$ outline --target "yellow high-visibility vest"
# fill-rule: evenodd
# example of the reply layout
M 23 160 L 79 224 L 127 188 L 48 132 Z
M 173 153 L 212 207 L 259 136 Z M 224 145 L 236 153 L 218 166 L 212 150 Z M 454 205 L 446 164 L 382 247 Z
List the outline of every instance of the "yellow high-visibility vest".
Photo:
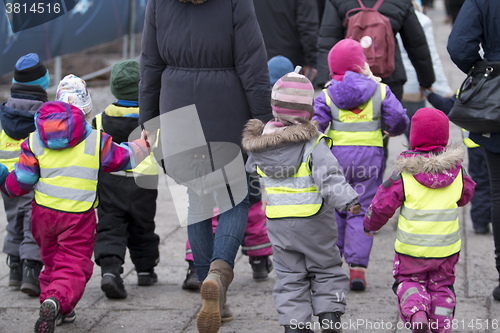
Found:
M 323 204 L 323 199 L 318 191 L 313 179 L 310 164 L 310 155 L 319 142 L 324 138 L 331 149 L 331 139 L 322 134 L 317 138 L 315 138 L 306 143 L 303 152 L 302 161 L 297 171 L 293 176 L 285 178 L 278 178 L 268 177 L 257 165 L 257 173 L 262 177 L 266 192 L 266 199 L 267 203 L 266 210 L 266 216 L 271 219 L 282 218 L 309 217 L 319 212 Z
M 397 253 L 420 258 L 444 258 L 459 252 L 461 248 L 461 241 L 458 216 L 458 202 L 462 194 L 463 184 L 462 171 L 460 171 L 456 179 L 447 187 L 432 189 L 420 184 L 411 174 L 402 172 L 402 179 L 405 198 L 399 218 L 395 248 Z
M 154 158 L 154 154 L 151 152 L 149 156 L 144 159 L 136 168 L 129 170 L 124 171 L 132 176 L 134 172 L 142 175 L 158 176 L 158 167 L 156 163 Z M 95 116 L 96 122 L 96 128 L 99 132 L 103 130 L 102 125 L 102 113 Z M 157 146 L 159 137 L 159 130 L 157 134 L 155 146 Z M 112 173 L 111 174 L 118 175 L 122 173 Z
M 372 146 L 383 147 L 383 138 L 381 130 L 381 105 L 386 96 L 386 84 L 378 83 L 377 88 L 371 99 L 363 105 L 359 106 L 357 113 L 347 110 L 341 109 L 333 103 L 326 89 L 323 90 L 326 100 L 326 105 L 330 108 L 332 117 L 330 128 L 327 134 L 333 141 L 333 146 Z
M 74 213 L 86 212 L 93 208 L 97 207 L 98 202 L 97 193 L 98 174 L 100 166 L 101 133 L 93 129 L 84 141 L 73 147 L 57 150 L 47 149 L 40 143 L 38 131 L 31 133 L 28 140 L 30 150 L 38 160 L 40 171 L 40 178 L 34 187 L 35 195 L 34 199 L 38 205 L 60 211 Z
M 14 169 L 15 163 L 18 163 L 21 152 L 21 145 L 25 139 L 16 140 L 10 137 L 6 134 L 3 129 L 0 134 L 0 163 L 4 164 L 8 169 L 9 173 Z

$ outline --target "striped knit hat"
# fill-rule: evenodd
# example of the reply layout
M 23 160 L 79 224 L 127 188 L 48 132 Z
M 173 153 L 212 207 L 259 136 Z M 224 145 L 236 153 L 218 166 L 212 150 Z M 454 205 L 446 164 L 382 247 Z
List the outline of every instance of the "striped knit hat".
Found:
M 273 114 L 277 119 L 281 119 L 293 122 L 297 120 L 297 117 L 309 120 L 311 119 L 314 113 L 313 105 L 314 95 L 314 90 L 313 86 L 307 77 L 293 72 L 292 72 L 285 75 L 278 80 L 273 87 L 271 103 Z

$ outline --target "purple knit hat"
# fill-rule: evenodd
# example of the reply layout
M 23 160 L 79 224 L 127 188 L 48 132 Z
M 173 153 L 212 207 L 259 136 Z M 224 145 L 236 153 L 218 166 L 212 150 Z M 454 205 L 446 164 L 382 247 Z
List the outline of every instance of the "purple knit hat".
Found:
M 273 87 L 271 103 L 273 114 L 276 118 L 290 121 L 294 121 L 296 117 L 304 118 L 310 120 L 314 113 L 313 105 L 314 95 L 314 90 L 313 86 L 307 77 L 293 72 L 292 72 L 285 75 L 278 80 Z

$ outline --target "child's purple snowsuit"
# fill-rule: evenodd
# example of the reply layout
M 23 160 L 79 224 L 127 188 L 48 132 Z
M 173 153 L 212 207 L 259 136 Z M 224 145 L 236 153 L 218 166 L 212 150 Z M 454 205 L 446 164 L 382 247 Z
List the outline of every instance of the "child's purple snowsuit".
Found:
M 382 147 L 368 146 L 336 146 L 334 141 L 331 151 L 338 160 L 347 181 L 358 193 L 361 206 L 361 214 L 355 215 L 345 212 L 336 212 L 336 216 L 339 235 L 337 244 L 347 263 L 367 267 L 373 239 L 364 234 L 362 223 L 364 215 L 379 186 L 382 182 L 384 170 L 384 152 Z M 340 108 L 350 110 L 368 102 L 378 87 L 376 82 L 364 75 L 348 71 L 344 76 L 342 81 L 332 81 L 327 90 L 332 102 Z M 402 135 L 407 129 L 409 122 L 406 111 L 386 85 L 386 96 L 382 103 L 381 113 L 385 131 L 389 132 L 390 136 Z M 319 121 L 319 131 L 324 132 L 332 120 L 331 110 L 326 103 L 325 93 L 321 92 L 314 104 L 315 113 L 313 120 Z
M 451 331 L 451 323 L 455 307 L 455 296 L 452 289 L 455 279 L 455 266 L 459 258 L 459 253 L 445 258 L 430 259 L 426 258 L 418 258 L 396 253 L 393 268 L 393 275 L 398 284 L 397 293 L 401 318 L 406 322 L 411 322 L 411 317 L 418 311 L 425 311 L 429 318 L 432 332 L 446 333 Z M 403 154 L 398 157 L 395 164 L 398 172 L 411 172 L 419 183 L 430 188 L 442 188 L 451 184 L 459 174 L 464 153 L 463 146 L 450 148 L 434 157 L 435 161 L 433 168 L 436 172 L 426 173 L 422 172 L 423 165 L 422 161 L 428 160 L 429 155 L 418 155 L 423 157 L 420 162 Z M 398 177 L 393 177 L 380 186 L 364 219 L 363 224 L 365 229 L 371 231 L 377 231 L 392 217 L 395 212 L 403 203 L 405 199 L 402 180 Z M 473 194 L 475 183 L 463 171 L 463 188 L 461 197 L 456 205 L 463 206 L 469 202 Z M 450 165 L 455 166 L 446 169 Z M 450 322 L 450 328 L 446 328 Z

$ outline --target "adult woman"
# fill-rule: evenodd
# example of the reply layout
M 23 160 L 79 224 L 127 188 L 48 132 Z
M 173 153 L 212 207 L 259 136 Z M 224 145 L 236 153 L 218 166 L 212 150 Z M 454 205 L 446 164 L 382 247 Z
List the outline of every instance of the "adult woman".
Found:
M 496 0 L 466 0 L 462 7 L 454 25 L 447 44 L 447 49 L 453 62 L 465 73 L 469 72 L 476 62 L 482 59 L 480 55 L 480 44 L 484 52 L 484 58 L 492 62 L 500 62 L 500 48 L 498 42 L 498 36 L 500 32 L 500 27 L 497 23 L 497 15 L 500 11 L 500 3 Z M 471 133 L 469 138 L 485 149 L 490 181 L 491 197 L 491 215 L 495 247 L 496 267 L 500 277 L 500 133 L 493 133 L 486 135 Z M 493 297 L 500 302 L 500 283 L 493 291 Z
M 267 121 L 272 118 L 270 110 L 270 91 L 266 52 L 252 2 L 240 0 L 172 0 L 166 1 L 148 0 L 142 43 L 140 95 L 140 124 L 158 116 L 195 103 L 206 142 L 227 142 L 240 145 L 243 126 L 251 117 Z M 233 278 L 234 259 L 244 234 L 248 211 L 248 198 L 235 207 L 221 214 L 215 239 L 212 235 L 211 219 L 188 225 L 188 232 L 199 281 L 203 281 L 202 294 L 204 305 L 198 319 L 198 329 L 203 332 L 218 332 L 227 289 Z M 216 308 L 205 291 L 217 284 Z M 200 198 L 189 190 L 190 210 L 196 208 Z M 232 317 L 226 308 L 222 315 L 223 319 Z

